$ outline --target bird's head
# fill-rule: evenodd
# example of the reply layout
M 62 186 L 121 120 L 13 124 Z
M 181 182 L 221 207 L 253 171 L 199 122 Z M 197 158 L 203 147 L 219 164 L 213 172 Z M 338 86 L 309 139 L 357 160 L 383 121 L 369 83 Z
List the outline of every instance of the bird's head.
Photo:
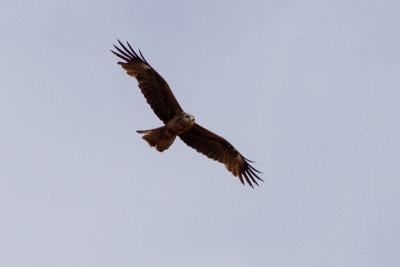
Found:
M 183 120 L 187 123 L 191 125 L 193 125 L 195 122 L 195 117 L 193 115 L 186 113 L 184 113 L 183 116 Z

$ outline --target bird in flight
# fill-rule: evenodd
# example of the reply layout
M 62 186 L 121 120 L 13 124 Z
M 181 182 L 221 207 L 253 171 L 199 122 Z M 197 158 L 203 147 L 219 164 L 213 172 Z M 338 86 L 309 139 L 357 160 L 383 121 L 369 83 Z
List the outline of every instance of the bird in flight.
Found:
M 208 157 L 224 164 L 227 170 L 240 179 L 241 183 L 244 185 L 244 179 L 253 188 L 252 182 L 258 185 L 257 180 L 263 181 L 256 173 L 262 173 L 249 164 L 254 162 L 247 159 L 243 156 L 226 140 L 196 123 L 194 116 L 183 111 L 167 83 L 150 65 L 139 50 L 139 55 L 134 51 L 127 41 L 127 47 L 118 40 L 120 47 L 114 46 L 117 51 L 110 51 L 123 60 L 123 62 L 118 62 L 127 73 L 129 75 L 137 79 L 139 88 L 154 112 L 165 125 L 161 127 L 149 130 L 141 130 L 136 132 L 144 134 L 143 139 L 146 140 L 151 147 L 155 147 L 160 152 L 162 152 L 170 147 L 177 136 L 187 145 Z

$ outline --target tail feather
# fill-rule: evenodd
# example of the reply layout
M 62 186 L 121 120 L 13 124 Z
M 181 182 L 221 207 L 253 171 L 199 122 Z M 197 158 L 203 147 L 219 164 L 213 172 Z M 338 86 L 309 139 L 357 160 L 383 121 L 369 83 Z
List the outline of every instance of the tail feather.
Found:
M 162 152 L 170 147 L 174 141 L 176 137 L 176 135 L 171 134 L 166 128 L 164 125 L 163 127 L 161 127 L 149 130 L 138 130 L 137 132 L 141 134 L 145 134 L 142 138 L 148 142 L 151 147 L 155 147 L 159 152 Z
M 143 134 L 151 132 L 152 130 L 137 130 L 136 132 L 140 134 Z M 152 129 L 154 130 L 156 129 Z

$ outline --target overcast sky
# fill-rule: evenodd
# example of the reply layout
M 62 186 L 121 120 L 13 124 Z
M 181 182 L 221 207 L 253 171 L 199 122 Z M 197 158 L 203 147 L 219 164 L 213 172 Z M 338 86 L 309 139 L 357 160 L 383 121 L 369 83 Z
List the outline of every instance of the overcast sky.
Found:
M 0 266 L 24 267 L 119 266 L 360 266 L 400 266 L 400 119 L 400 1 L 394 1 L 145 1 L 108 1 L 88 0 L 34 1 L 0 0 L 0 7 L 0 213 Z M 194 115 L 198 123 L 229 140 L 244 156 L 255 161 L 254 167 L 262 171 L 265 182 L 253 190 L 228 173 L 223 165 L 206 158 L 177 139 L 170 149 L 161 153 L 150 147 L 134 130 L 159 127 L 163 124 L 153 113 L 140 92 L 134 79 L 125 74 L 110 50 L 117 39 L 130 42 L 135 49 L 140 48 L 149 63 L 166 79 L 184 110 Z

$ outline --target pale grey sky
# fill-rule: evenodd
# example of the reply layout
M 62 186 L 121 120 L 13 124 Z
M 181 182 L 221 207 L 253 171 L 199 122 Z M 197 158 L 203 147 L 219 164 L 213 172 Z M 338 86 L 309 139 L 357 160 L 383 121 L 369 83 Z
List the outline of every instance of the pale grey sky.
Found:
M 232 266 L 400 266 L 400 176 L 399 165 L 400 107 L 400 1 L 191 1 L 33 1 L 1 0 L 0 5 L 0 123 L 0 266 L 26 267 L 81 266 Z M 134 130 L 162 126 L 137 88 L 137 82 L 125 74 L 110 51 L 117 38 L 131 43 L 168 82 L 184 109 L 195 116 L 199 123 L 226 138 L 245 156 L 256 161 L 255 167 L 263 172 L 264 183 L 254 190 L 243 186 L 223 166 L 201 155 L 177 140 L 167 152 L 160 153 L 149 147 Z

